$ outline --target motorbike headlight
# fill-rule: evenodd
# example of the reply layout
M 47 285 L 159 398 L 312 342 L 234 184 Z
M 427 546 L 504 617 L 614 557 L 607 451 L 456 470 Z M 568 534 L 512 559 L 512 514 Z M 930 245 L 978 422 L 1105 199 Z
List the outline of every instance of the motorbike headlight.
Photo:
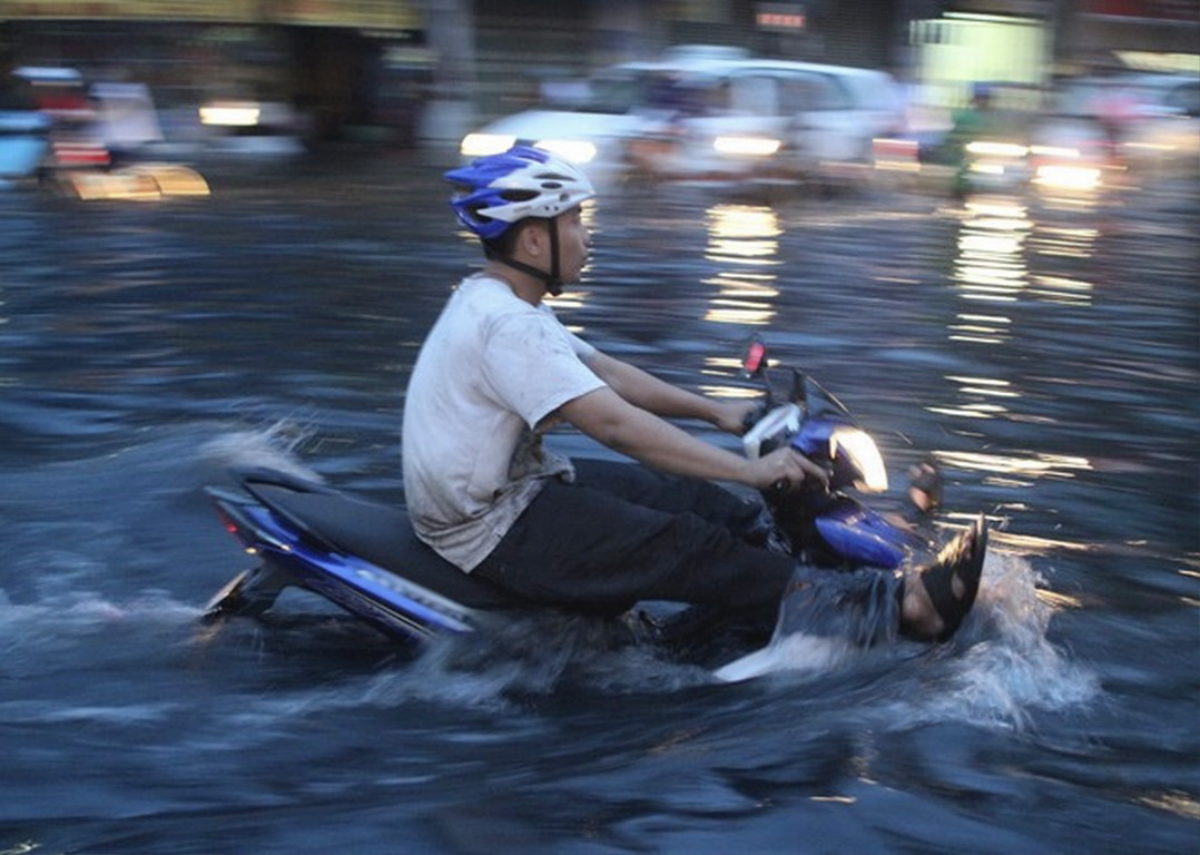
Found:
M 516 137 L 509 135 L 482 133 L 469 133 L 463 139 L 460 146 L 460 152 L 464 157 L 475 158 L 498 154 L 508 151 L 515 143 Z
M 861 489 L 872 492 L 882 492 L 888 489 L 887 475 L 882 458 L 874 441 L 870 436 L 858 428 L 843 427 L 835 430 L 831 437 L 831 451 L 834 457 L 844 455 L 854 466 L 861 475 L 861 479 L 855 483 Z
M 720 136 L 714 139 L 713 146 L 720 154 L 736 156 L 767 157 L 777 154 L 782 144 L 781 140 L 768 137 L 746 136 Z

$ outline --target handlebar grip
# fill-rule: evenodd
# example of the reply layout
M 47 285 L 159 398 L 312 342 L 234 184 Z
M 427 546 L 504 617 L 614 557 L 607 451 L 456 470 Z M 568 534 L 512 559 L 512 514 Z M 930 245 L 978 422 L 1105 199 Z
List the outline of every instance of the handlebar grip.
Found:
M 744 417 L 742 423 L 742 434 L 749 432 L 770 410 L 770 402 L 765 399 L 753 409 L 748 412 Z
M 779 479 L 769 487 L 763 490 L 764 498 L 771 502 L 777 502 L 783 498 L 789 491 L 789 485 L 787 479 Z

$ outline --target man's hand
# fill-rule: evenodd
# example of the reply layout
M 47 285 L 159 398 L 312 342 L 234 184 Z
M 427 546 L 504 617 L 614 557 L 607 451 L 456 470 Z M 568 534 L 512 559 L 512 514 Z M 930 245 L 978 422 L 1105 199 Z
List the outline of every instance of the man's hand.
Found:
M 759 489 L 768 489 L 782 482 L 786 483 L 789 491 L 797 489 L 807 480 L 816 481 L 828 485 L 828 474 L 818 466 L 791 447 L 785 447 L 776 450 L 765 456 L 748 462 L 746 483 Z
M 745 421 L 747 417 L 762 405 L 760 400 L 732 400 L 715 402 L 713 424 L 721 430 L 739 436 L 743 435 L 747 428 Z

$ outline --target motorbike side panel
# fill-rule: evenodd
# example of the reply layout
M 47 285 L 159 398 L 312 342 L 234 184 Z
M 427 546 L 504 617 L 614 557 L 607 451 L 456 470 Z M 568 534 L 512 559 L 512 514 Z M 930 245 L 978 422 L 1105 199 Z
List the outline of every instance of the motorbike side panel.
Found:
M 222 515 L 233 532 L 272 571 L 261 578 L 271 580 L 271 589 L 263 595 L 272 598 L 284 585 L 294 585 L 314 592 L 372 623 L 389 634 L 409 639 L 420 639 L 443 633 L 463 634 L 474 630 L 477 616 L 472 610 L 361 559 L 315 546 L 304 538 L 288 521 L 252 499 L 219 493 L 215 498 Z M 224 603 L 214 600 L 209 612 L 237 612 L 235 608 L 222 608 Z M 251 593 L 243 587 L 237 591 L 243 597 Z M 260 612 L 269 607 L 269 603 L 254 610 Z
M 820 535 L 832 549 L 852 564 L 866 565 L 895 570 L 903 563 L 906 553 L 905 545 L 909 538 L 907 534 L 889 523 L 880 515 L 851 500 L 837 504 L 830 512 L 816 518 L 815 525 Z

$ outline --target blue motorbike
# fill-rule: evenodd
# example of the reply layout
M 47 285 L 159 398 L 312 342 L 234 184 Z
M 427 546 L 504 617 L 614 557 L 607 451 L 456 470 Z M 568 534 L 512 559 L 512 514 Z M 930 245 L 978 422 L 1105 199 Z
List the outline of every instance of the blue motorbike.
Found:
M 264 617 L 282 592 L 292 586 L 316 593 L 396 639 L 418 643 L 439 636 L 484 632 L 517 614 L 541 609 L 490 583 L 461 572 L 416 538 L 403 508 L 366 501 L 317 482 L 268 469 L 245 469 L 232 472 L 238 489 L 207 488 L 226 527 L 259 562 L 234 578 L 213 597 L 205 612 L 208 622 L 234 616 Z M 841 403 L 811 378 L 794 371 L 788 400 L 778 401 L 769 382 L 766 348 L 757 339 L 746 352 L 745 375 L 766 387 L 765 399 L 744 436 L 745 453 L 753 457 L 788 443 L 829 472 L 829 485 L 787 492 L 781 484 L 763 494 L 775 527 L 768 544 L 814 566 L 842 569 L 873 567 L 889 572 L 901 566 L 913 552 L 929 544 L 860 503 L 847 490 L 879 491 L 887 488 L 887 476 L 877 447 Z M 637 639 L 669 640 L 674 649 L 697 649 L 685 634 L 712 632 L 712 614 L 701 620 L 675 619 L 644 633 L 645 610 L 636 621 L 624 616 Z

